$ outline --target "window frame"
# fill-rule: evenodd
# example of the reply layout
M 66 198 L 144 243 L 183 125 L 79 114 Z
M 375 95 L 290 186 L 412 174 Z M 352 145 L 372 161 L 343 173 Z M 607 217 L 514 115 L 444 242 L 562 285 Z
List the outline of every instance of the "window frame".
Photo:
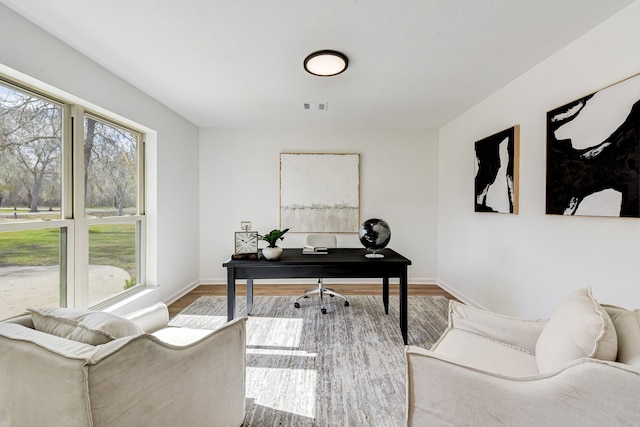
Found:
M 61 189 L 60 218 L 56 219 L 10 223 L 0 223 L 0 233 L 47 229 L 59 229 L 61 234 L 60 251 L 60 307 L 91 308 L 104 308 L 124 299 L 146 287 L 147 271 L 147 254 L 146 179 L 146 146 L 147 132 L 104 112 L 99 113 L 78 103 L 63 99 L 0 74 L 0 84 L 55 104 L 61 108 L 62 124 L 62 136 L 61 143 L 62 153 L 60 173 L 61 177 Z M 116 126 L 137 135 L 136 155 L 137 167 L 136 215 L 130 215 L 87 218 L 85 214 L 84 185 L 84 122 L 85 116 Z M 136 285 L 89 306 L 89 226 L 97 224 L 134 224 L 136 231 Z

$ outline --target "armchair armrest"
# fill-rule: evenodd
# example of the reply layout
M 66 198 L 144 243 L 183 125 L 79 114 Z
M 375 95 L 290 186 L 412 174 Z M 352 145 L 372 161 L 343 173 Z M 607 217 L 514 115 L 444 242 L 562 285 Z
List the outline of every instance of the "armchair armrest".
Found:
M 461 365 L 446 359 L 433 352 L 409 346 L 406 350 L 407 364 L 407 426 L 446 426 L 510 425 L 525 426 L 561 425 L 600 426 L 604 425 L 633 426 L 640 425 L 640 407 L 637 403 L 637 397 L 640 390 L 640 372 L 624 364 L 587 358 L 577 359 L 560 371 L 523 378 L 511 378 Z
M 535 349 L 538 338 L 548 321 L 546 319 L 532 320 L 525 320 L 499 314 L 469 306 L 456 301 L 451 300 L 449 304 L 449 328 L 454 328 L 463 330 L 484 336 L 525 350 L 535 355 Z
M 151 333 L 167 326 L 169 319 L 168 309 L 165 303 L 160 302 L 155 304 L 123 316 L 123 317 L 132 321 L 137 324 L 141 329 L 147 333 Z

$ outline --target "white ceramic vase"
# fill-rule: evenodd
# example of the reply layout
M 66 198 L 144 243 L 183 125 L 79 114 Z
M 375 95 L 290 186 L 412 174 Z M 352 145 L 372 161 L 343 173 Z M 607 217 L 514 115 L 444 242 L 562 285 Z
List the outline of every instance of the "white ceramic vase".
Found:
M 279 258 L 282 253 L 283 249 L 280 247 L 267 247 L 262 249 L 262 253 L 264 257 L 265 258 L 269 260 L 274 260 Z

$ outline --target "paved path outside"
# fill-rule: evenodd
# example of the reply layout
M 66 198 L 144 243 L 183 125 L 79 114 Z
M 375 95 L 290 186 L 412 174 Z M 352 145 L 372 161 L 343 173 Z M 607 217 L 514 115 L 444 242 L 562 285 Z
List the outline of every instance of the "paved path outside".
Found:
M 59 266 L 37 266 L 33 267 L 0 267 L 0 320 L 24 313 L 27 307 L 42 307 L 59 306 Z M 113 266 L 91 265 L 89 269 L 90 297 L 90 303 L 95 304 L 124 290 L 125 280 L 130 280 L 130 275 L 124 270 Z

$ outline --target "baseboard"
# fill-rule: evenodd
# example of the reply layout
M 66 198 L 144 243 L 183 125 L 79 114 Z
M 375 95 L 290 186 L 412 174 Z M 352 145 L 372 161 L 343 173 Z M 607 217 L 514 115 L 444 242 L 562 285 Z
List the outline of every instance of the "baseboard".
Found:
M 474 300 L 450 285 L 441 280 L 437 280 L 436 282 L 438 286 L 452 295 L 460 301 L 468 305 L 483 309 L 487 309 L 483 305 Z
M 421 278 L 413 278 L 409 280 L 409 285 L 413 285 L 438 286 L 462 302 L 469 305 L 482 309 L 486 309 L 483 305 L 474 300 L 447 283 L 439 279 Z M 164 302 L 169 306 L 179 299 L 201 285 L 215 285 L 226 286 L 226 279 L 218 279 L 200 279 L 191 283 L 173 294 Z M 366 280 L 360 279 L 342 279 L 333 279 L 335 284 L 361 284 L 365 285 L 373 283 L 373 279 Z M 315 285 L 315 279 L 288 279 L 285 281 L 291 284 L 302 285 L 306 284 Z M 256 284 L 265 285 L 283 285 L 283 279 L 262 279 Z M 246 284 L 246 280 L 238 280 L 237 284 L 243 286 Z M 392 278 L 391 284 L 397 283 L 397 278 L 394 282 Z M 330 284 L 326 278 L 324 284 Z
M 201 280 L 196 280 L 173 294 L 164 301 L 165 304 L 170 305 L 177 301 L 179 299 L 193 290 L 203 283 Z
M 297 278 L 295 279 L 257 279 L 254 283 L 262 285 L 275 284 L 273 285 L 292 284 L 299 284 L 314 285 L 318 279 L 303 279 Z M 381 283 L 381 279 L 351 279 L 347 278 L 343 279 L 338 278 L 334 279 L 324 279 L 324 282 L 328 284 L 364 284 Z M 437 279 L 433 278 L 409 278 L 408 283 L 411 285 L 431 285 L 438 284 Z M 211 278 L 207 279 L 200 279 L 198 284 L 207 285 L 226 285 L 226 278 Z M 390 278 L 390 284 L 399 283 L 399 278 Z M 239 279 L 235 282 L 238 284 L 246 284 L 246 280 Z

